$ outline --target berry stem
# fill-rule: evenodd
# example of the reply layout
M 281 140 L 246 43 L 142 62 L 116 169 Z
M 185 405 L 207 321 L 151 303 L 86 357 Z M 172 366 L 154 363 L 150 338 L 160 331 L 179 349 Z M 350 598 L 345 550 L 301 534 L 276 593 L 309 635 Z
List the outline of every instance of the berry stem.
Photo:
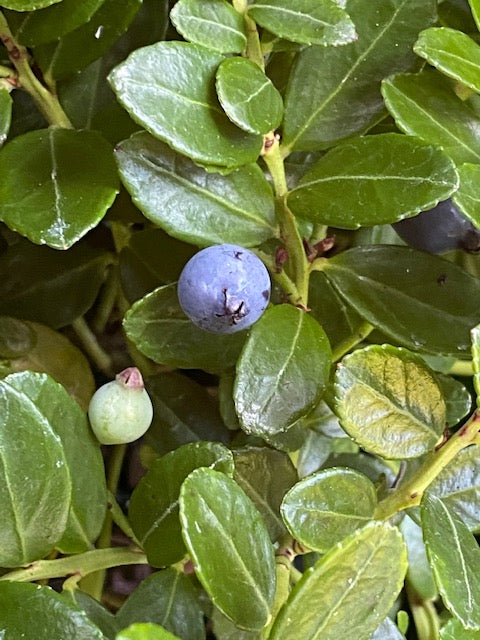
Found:
M 261 48 L 259 36 L 256 24 L 247 14 L 248 6 L 248 0 L 233 0 L 233 6 L 237 12 L 242 14 L 244 19 L 247 39 L 247 44 L 244 56 L 258 65 L 263 71 L 265 66 L 262 48 Z
M 113 366 L 111 358 L 102 348 L 98 342 L 96 337 L 83 317 L 80 317 L 72 322 L 72 327 L 80 340 L 85 350 L 97 367 L 101 371 L 110 378 L 114 378 Z

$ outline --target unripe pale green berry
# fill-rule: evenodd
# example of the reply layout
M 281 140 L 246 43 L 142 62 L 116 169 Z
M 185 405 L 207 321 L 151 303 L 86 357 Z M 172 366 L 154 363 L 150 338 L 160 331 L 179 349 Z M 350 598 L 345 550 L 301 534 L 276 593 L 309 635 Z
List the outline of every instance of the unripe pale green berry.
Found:
M 89 420 L 93 431 L 98 440 L 103 444 L 122 444 L 131 442 L 139 438 L 146 432 L 150 425 L 153 417 L 153 407 L 149 396 L 145 389 L 140 371 L 134 367 L 130 367 L 118 374 L 114 381 L 105 384 L 96 391 L 91 400 L 88 411 Z

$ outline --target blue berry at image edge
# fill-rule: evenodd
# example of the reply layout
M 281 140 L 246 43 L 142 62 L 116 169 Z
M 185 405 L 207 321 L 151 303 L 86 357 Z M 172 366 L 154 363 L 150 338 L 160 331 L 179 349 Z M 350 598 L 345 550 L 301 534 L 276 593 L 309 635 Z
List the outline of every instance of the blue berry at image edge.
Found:
M 215 333 L 229 334 L 242 330 L 252 325 L 263 313 L 269 303 L 271 286 L 269 273 L 263 263 L 252 251 L 240 246 L 229 244 L 209 246 L 195 254 L 185 265 L 178 282 L 178 297 L 181 308 L 194 324 L 203 329 Z

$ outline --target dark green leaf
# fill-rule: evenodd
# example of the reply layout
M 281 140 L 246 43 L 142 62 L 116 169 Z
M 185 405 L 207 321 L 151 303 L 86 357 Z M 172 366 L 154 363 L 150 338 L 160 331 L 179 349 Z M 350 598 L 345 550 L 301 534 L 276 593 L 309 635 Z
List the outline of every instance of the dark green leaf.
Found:
M 315 640 L 320 637 L 324 640 L 367 640 L 387 615 L 402 586 L 406 568 L 406 549 L 402 538 L 397 529 L 387 523 L 373 522 L 356 532 L 332 549 L 307 571 L 293 590 L 287 602 L 277 618 L 269 640 Z
M 219 66 L 216 77 L 216 87 L 220 102 L 231 121 L 244 130 L 251 133 L 266 134 L 280 125 L 283 115 L 283 104 L 282 97 L 273 84 L 256 63 L 240 57 L 235 57 L 224 60 Z
M 267 310 L 250 332 L 237 364 L 237 375 L 235 383 L 234 396 L 237 413 L 243 429 L 248 433 L 271 435 L 285 430 L 311 409 L 318 402 L 328 380 L 331 362 L 331 352 L 327 337 L 319 324 L 311 317 L 299 309 L 287 304 L 275 306 Z
M 458 169 L 460 180 L 460 187 L 453 197 L 454 203 L 465 217 L 470 220 L 475 227 L 480 228 L 480 190 L 479 186 L 480 174 L 480 166 L 477 164 L 462 164 Z
M 475 91 L 480 91 L 479 71 L 480 67 L 480 46 L 469 36 L 457 30 L 448 28 L 430 28 L 421 33 L 414 47 L 415 53 L 424 58 L 433 66 L 452 78 L 471 88 Z
M 209 172 L 171 150 L 168 146 L 144 132 L 135 135 L 117 147 L 116 155 L 121 177 L 134 202 L 147 218 L 178 239 L 201 246 L 226 242 L 248 246 L 256 246 L 276 233 L 274 202 L 271 188 L 258 165 L 251 164 L 224 175 Z
M 87 23 L 77 28 L 55 42 L 36 47 L 34 51 L 35 59 L 41 67 L 44 74 L 56 80 L 65 78 L 86 67 L 95 60 L 103 55 L 128 27 L 141 5 L 141 0 L 105 0 Z
M 18 358 L 26 354 L 32 350 L 36 342 L 36 336 L 32 327 L 27 323 L 5 316 L 0 316 L 0 358 Z
M 394 340 L 407 347 L 457 357 L 470 357 L 470 329 L 480 321 L 480 282 L 455 265 L 438 257 L 404 247 L 384 246 L 365 246 L 346 251 L 328 261 L 325 273 L 342 297 L 350 304 L 368 321 Z
M 116 634 L 119 629 L 114 615 L 97 600 L 79 589 L 76 589 L 73 593 L 74 602 L 85 612 L 89 620 L 95 624 L 109 640 L 114 640 Z
M 351 469 L 338 467 L 320 471 L 300 481 L 286 494 L 281 507 L 281 514 L 292 536 L 310 549 L 324 553 L 354 531 L 372 520 L 377 502 L 375 486 L 367 477 L 360 473 Z
M 3 145 L 7 138 L 8 133 L 10 128 L 12 107 L 12 100 L 9 92 L 4 89 L 0 89 L 0 147 Z
M 297 471 L 300 478 L 303 478 L 319 470 L 332 452 L 332 439 L 320 433 L 309 430 L 301 447 L 299 450 L 296 465 Z
M 93 304 L 104 278 L 106 269 L 111 257 L 86 245 L 77 245 L 66 252 L 55 251 L 46 247 L 38 247 L 26 241 L 21 241 L 11 246 L 7 251 L 0 255 L 0 313 L 43 323 L 56 328 L 66 326 L 85 313 Z
M 178 637 L 172 634 L 160 626 L 153 623 L 136 623 L 118 633 L 115 640 L 180 640 Z
M 17 14 L 13 12 L 7 12 L 6 16 L 14 36 L 18 42 L 26 46 L 34 46 L 58 39 L 89 21 L 105 0 L 83 0 L 79 2 L 75 0 L 65 0 L 61 1 L 35 12 L 24 14 Z
M 5 567 L 15 567 L 41 558 L 50 552 L 61 537 L 67 524 L 72 488 L 69 465 L 63 442 L 57 436 L 63 425 L 58 423 L 72 412 L 67 408 L 64 416 L 50 415 L 52 406 L 61 406 L 66 393 L 62 388 L 44 375 L 27 372 L 10 375 L 0 382 L 0 399 L 2 422 L 0 432 L 0 472 L 2 480 L 0 487 L 0 564 Z M 28 387 L 34 390 L 42 390 L 45 384 L 47 388 L 41 398 L 32 400 Z M 28 492 L 26 488 L 26 479 L 28 479 Z
M 421 599 L 426 600 L 436 599 L 438 592 L 428 560 L 427 556 L 421 528 L 411 517 L 407 516 L 401 522 L 401 530 L 407 546 L 408 562 L 408 566 L 407 577 L 410 584 Z
M 51 128 L 25 134 L 8 143 L 0 152 L 0 218 L 12 229 L 19 232 L 36 244 L 47 244 L 54 249 L 65 249 L 70 247 L 90 229 L 97 225 L 113 202 L 118 191 L 118 179 L 110 145 L 96 132 Z
M 140 481 L 131 496 L 129 515 L 134 532 L 145 550 L 150 564 L 157 567 L 164 567 L 179 561 L 187 554 L 182 538 L 179 517 L 179 501 L 180 487 L 187 476 L 198 467 L 214 468 L 229 474 L 233 474 L 233 458 L 231 452 L 219 443 L 197 442 L 184 445 L 160 458 L 153 461 L 146 474 Z
M 455 427 L 460 421 L 460 420 L 470 413 L 472 406 L 472 398 L 466 387 L 460 382 L 454 378 L 440 373 L 436 373 L 436 377 L 442 391 L 446 404 L 447 411 L 446 420 L 447 427 Z
M 474 537 L 454 512 L 450 510 L 441 499 L 434 496 L 427 492 L 422 499 L 422 526 L 427 552 L 432 568 L 435 579 L 445 605 L 462 623 L 466 628 L 476 630 L 480 629 L 480 610 L 477 605 L 480 600 L 480 551 Z
M 240 629 L 217 609 L 214 608 L 212 616 L 212 621 L 216 640 L 260 640 L 260 634 L 256 632 L 245 631 Z
M 446 407 L 441 390 L 432 371 L 427 367 L 422 359 L 408 351 L 388 345 L 373 345 L 345 356 L 337 370 L 335 383 L 336 397 L 336 409 L 343 427 L 360 446 L 369 452 L 387 458 L 399 459 L 417 457 L 434 448 L 445 428 L 446 416 Z
M 260 630 L 270 621 L 275 591 L 275 570 L 274 551 L 269 539 L 268 532 L 260 515 L 244 492 L 231 478 L 220 472 L 204 468 L 193 471 L 184 482 L 180 496 L 180 514 L 185 542 L 196 568 L 196 574 L 214 604 L 240 627 L 249 630 Z
M 440 634 L 440 640 L 480 640 L 480 631 L 473 631 L 465 629 L 460 621 L 460 620 L 453 618 L 441 629 Z
M 17 11 L 28 11 L 33 10 L 40 9 L 61 1 L 62 0 L 2 0 L 2 5 L 3 7 Z
M 157 362 L 183 368 L 200 368 L 207 371 L 220 371 L 234 364 L 241 349 L 245 336 L 242 331 L 233 335 L 221 336 L 207 332 L 195 326 L 185 315 L 179 306 L 175 283 L 157 289 L 134 304 L 125 316 L 124 327 L 128 337 L 141 352 Z
M 311 221 L 347 229 L 393 222 L 429 209 L 452 194 L 458 187 L 459 180 L 454 164 L 440 148 L 428 145 L 417 138 L 391 133 L 359 138 L 338 146 L 323 156 L 288 195 L 288 204 L 294 213 Z
M 419 74 L 400 74 L 382 82 L 382 92 L 387 107 L 393 116 L 398 127 L 407 134 L 417 136 L 425 141 L 442 147 L 446 154 L 457 164 L 480 161 L 480 120 L 468 104 L 459 99 L 438 72 L 423 72 Z
M 69 637 L 78 640 L 104 640 L 103 634 L 93 623 L 89 621 L 85 613 L 73 604 L 70 598 L 56 592 L 48 586 L 41 586 L 37 584 L 25 584 L 14 582 L 1 582 L 0 587 L 0 600 L 2 604 L 0 611 L 0 627 L 5 638 L 21 638 L 25 640 L 64 640 Z
M 357 36 L 354 24 L 345 11 L 333 0 L 298 0 L 293 4 L 288 0 L 254 0 L 247 12 L 258 24 L 284 39 L 305 44 L 326 45 L 344 45 L 355 40 Z
M 202 164 L 236 166 L 255 162 L 263 145 L 263 136 L 247 134 L 233 125 L 222 111 L 215 94 L 215 74 L 218 66 L 223 59 L 222 55 L 197 45 L 180 42 L 161 42 L 135 51 L 124 63 L 116 67 L 110 75 L 110 81 L 118 99 L 131 115 L 133 119 L 177 151 Z
M 377 121 L 383 112 L 384 107 L 380 92 L 380 83 L 386 76 L 398 72 L 410 70 L 415 64 L 415 57 L 411 49 L 420 30 L 432 24 L 435 20 L 436 4 L 433 0 L 395 0 L 388 2 L 381 0 L 349 0 L 348 11 L 358 33 L 357 41 L 341 47 L 316 47 L 306 48 L 298 54 L 289 82 L 286 95 L 283 143 L 286 147 L 285 151 L 324 149 L 338 141 L 365 131 Z
M 202 613 L 195 590 L 186 575 L 172 568 L 155 573 L 143 580 L 128 598 L 116 614 L 116 621 L 120 629 L 137 622 L 146 622 L 155 623 L 160 625 L 183 640 L 205 640 L 205 628 Z
M 285 526 L 280 515 L 280 505 L 285 494 L 297 481 L 297 473 L 288 455 L 280 451 L 264 447 L 246 447 L 248 448 L 233 450 L 235 466 L 234 478 L 254 504 L 262 516 L 268 529 L 272 541 L 278 540 L 281 535 L 285 533 Z
M 242 15 L 224 0 L 178 0 L 170 13 L 170 18 L 179 33 L 187 40 L 207 47 L 221 53 L 241 53 L 246 47 L 247 41 L 245 24 Z

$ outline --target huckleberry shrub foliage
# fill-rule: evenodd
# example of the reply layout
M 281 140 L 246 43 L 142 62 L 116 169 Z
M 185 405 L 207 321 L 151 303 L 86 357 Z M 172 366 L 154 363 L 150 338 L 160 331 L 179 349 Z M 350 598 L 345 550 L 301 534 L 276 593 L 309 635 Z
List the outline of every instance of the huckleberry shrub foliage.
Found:
M 210 640 L 472 640 L 480 635 L 480 556 L 475 536 L 480 530 L 480 418 L 475 405 L 480 373 L 480 89 L 480 0 L 5 0 L 0 0 L 0 636 L 11 639 Z

